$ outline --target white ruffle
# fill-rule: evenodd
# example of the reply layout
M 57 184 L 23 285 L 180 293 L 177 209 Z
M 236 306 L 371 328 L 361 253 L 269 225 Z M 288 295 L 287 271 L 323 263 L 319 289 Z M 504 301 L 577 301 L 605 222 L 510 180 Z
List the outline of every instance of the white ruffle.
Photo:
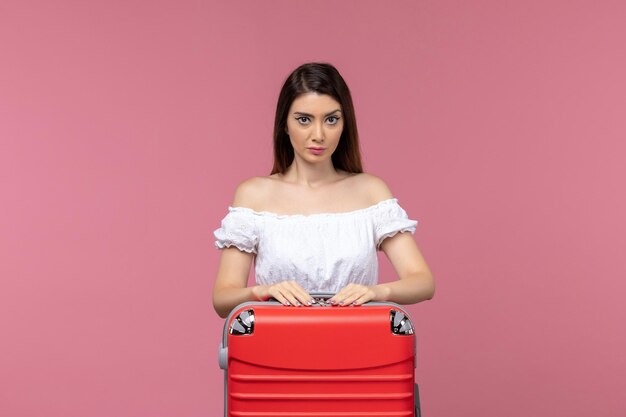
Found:
M 375 236 L 377 248 L 380 250 L 380 246 L 384 239 L 395 236 L 397 233 L 406 232 L 415 233 L 417 222 L 416 220 L 410 220 L 406 212 L 397 203 L 388 205 L 383 209 L 381 209 L 377 220 Z
M 308 291 L 327 292 L 336 292 L 349 283 L 357 283 L 365 285 L 375 285 L 378 281 L 378 262 L 376 252 L 383 240 L 401 232 L 415 232 L 417 221 L 409 219 L 394 197 L 368 207 L 350 212 L 285 215 L 264 211 L 258 212 L 246 207 L 228 207 L 229 212 L 222 221 L 221 227 L 214 232 L 217 249 L 234 246 L 243 251 L 255 254 L 255 272 L 257 284 L 271 284 L 286 280 L 295 280 Z
M 216 239 L 215 245 L 219 249 L 235 246 L 240 250 L 249 253 L 257 254 L 257 246 L 259 238 L 258 229 L 254 217 L 244 212 L 235 211 L 231 211 L 223 218 L 220 228 L 214 231 L 214 235 Z

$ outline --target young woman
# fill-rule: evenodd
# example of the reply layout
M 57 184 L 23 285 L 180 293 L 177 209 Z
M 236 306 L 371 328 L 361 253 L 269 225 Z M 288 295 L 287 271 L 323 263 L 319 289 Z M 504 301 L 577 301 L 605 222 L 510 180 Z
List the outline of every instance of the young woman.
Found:
M 416 221 L 410 220 L 382 179 L 362 171 L 355 114 L 349 89 L 336 68 L 325 63 L 307 63 L 295 69 L 286 80 L 279 95 L 274 128 L 274 165 L 270 176 L 249 178 L 237 187 L 233 202 L 219 229 L 215 231 L 216 245 L 222 252 L 213 294 L 214 308 L 223 319 L 237 305 L 246 301 L 274 298 L 286 305 L 307 306 L 312 302 L 311 292 L 329 292 L 335 295 L 328 301 L 339 306 L 358 305 L 373 300 L 410 304 L 433 298 L 435 281 L 411 234 L 415 232 Z M 377 250 L 383 250 L 400 278 L 392 283 L 378 284 Z M 253 260 L 257 285 L 248 287 L 247 282 Z

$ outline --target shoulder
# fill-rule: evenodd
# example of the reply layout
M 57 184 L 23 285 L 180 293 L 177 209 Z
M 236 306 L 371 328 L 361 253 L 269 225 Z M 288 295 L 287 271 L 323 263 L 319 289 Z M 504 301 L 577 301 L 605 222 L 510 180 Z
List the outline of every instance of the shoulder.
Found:
M 390 189 L 384 180 L 377 176 L 370 173 L 361 173 L 354 176 L 353 180 L 354 180 L 359 190 L 367 196 L 370 204 L 375 204 L 381 201 L 393 198 L 393 195 Z
M 238 185 L 235 191 L 232 206 L 235 207 L 247 207 L 255 210 L 259 205 L 263 196 L 267 194 L 268 189 L 271 187 L 274 180 L 269 177 L 256 176 L 245 180 Z

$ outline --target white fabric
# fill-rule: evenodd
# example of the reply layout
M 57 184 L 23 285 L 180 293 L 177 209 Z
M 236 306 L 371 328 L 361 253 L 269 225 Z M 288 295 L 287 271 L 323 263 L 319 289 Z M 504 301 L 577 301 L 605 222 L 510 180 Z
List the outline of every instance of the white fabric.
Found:
M 214 231 L 216 247 L 220 249 L 233 246 L 242 251 L 255 254 L 255 273 L 257 284 L 265 285 L 287 280 L 295 280 L 309 292 L 328 292 L 335 293 L 349 283 L 375 285 L 378 281 L 378 267 L 377 250 L 384 239 L 400 232 L 415 232 L 417 221 L 410 220 L 395 198 L 389 198 L 369 207 L 349 212 L 312 214 L 308 215 L 281 215 L 265 211 L 257 212 L 245 207 L 228 207 L 228 213 L 223 219 L 220 228 Z

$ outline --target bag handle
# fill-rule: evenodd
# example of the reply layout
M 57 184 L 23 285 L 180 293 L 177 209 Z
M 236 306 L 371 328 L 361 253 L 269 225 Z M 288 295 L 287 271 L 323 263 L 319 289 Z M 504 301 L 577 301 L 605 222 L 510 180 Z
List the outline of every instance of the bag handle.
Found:
M 325 292 L 311 292 L 310 294 L 313 299 L 314 299 L 314 303 L 321 304 L 326 304 L 325 301 L 331 298 L 335 295 L 335 293 Z M 267 301 L 277 302 L 279 301 L 272 297 Z
M 327 299 L 332 298 L 335 294 L 336 293 L 324 292 L 311 292 L 310 295 L 314 298 L 318 298 Z

